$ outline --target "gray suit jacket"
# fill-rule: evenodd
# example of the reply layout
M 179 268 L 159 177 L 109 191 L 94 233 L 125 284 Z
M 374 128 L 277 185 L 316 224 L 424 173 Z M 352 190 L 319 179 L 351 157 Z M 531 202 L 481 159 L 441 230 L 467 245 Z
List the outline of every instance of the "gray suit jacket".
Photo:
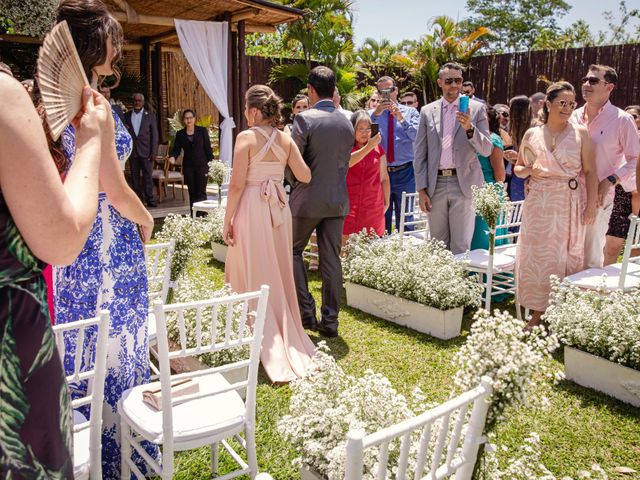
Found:
M 454 132 L 453 155 L 457 177 L 461 190 L 466 197 L 472 197 L 471 185 L 481 185 L 484 181 L 481 165 L 475 153 L 487 156 L 491 154 L 493 147 L 491 140 L 485 105 L 477 101 L 471 99 L 469 103 L 471 122 L 476 128 L 472 138 L 468 139 L 466 133 L 456 120 Z M 421 108 L 418 131 L 414 145 L 414 167 L 417 191 L 426 189 L 429 196 L 433 196 L 435 190 L 441 153 L 442 139 L 442 99 L 439 99 Z
M 127 111 L 125 115 L 125 124 L 127 129 L 133 140 L 133 155 L 143 158 L 148 158 L 156 155 L 158 147 L 158 134 L 156 118 L 154 114 L 146 109 L 144 109 L 138 135 L 136 135 L 131 121 L 132 110 Z
M 349 204 L 346 179 L 351 152 L 354 145 L 354 130 L 352 124 L 340 111 L 335 108 L 331 100 L 321 100 L 314 107 L 295 116 L 292 132 L 292 138 L 297 145 L 305 161 L 311 170 L 312 176 L 310 183 L 294 183 L 290 197 L 290 206 L 293 216 L 317 218 L 346 216 L 349 212 Z

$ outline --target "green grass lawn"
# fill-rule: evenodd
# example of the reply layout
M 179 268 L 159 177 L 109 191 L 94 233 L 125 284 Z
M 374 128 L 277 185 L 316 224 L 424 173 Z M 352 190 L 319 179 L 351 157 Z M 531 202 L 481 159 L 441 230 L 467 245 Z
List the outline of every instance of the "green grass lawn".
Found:
M 640 474 L 617 474 L 614 467 L 625 466 L 640 472 L 640 410 L 567 381 L 554 385 L 550 380 L 540 386 L 540 394 L 549 397 L 550 406 L 544 410 L 523 408 L 509 412 L 509 418 L 497 429 L 497 442 L 512 449 L 520 445 L 530 430 L 540 433 L 544 463 L 559 478 L 565 475 L 577 476 L 579 471 L 597 463 L 604 468 L 612 479 L 640 479 Z M 359 375 L 369 368 L 387 376 L 400 393 L 408 395 L 415 386 L 420 386 L 430 402 L 442 402 L 448 398 L 452 388 L 452 378 L 455 372 L 451 360 L 467 336 L 472 312 L 466 313 L 462 336 L 456 339 L 444 341 L 400 327 L 346 306 L 343 298 L 343 307 L 340 312 L 340 337 L 326 340 L 341 367 L 350 374 Z M 277 480 L 298 479 L 299 475 L 290 462 L 297 455 L 280 437 L 276 428 L 277 420 L 287 412 L 290 393 L 289 386 L 273 386 L 261 371 L 257 400 L 257 445 L 260 470 L 269 473 Z M 178 453 L 176 461 L 176 479 L 200 479 L 209 477 L 209 449 Z M 197 273 L 211 279 L 217 289 L 222 286 L 224 266 L 211 259 L 205 270 Z M 311 274 L 310 289 L 320 306 L 320 283 L 318 274 Z M 556 370 L 563 370 L 561 353 L 553 361 Z M 231 465 L 221 454 L 221 474 Z M 203 248 L 197 254 L 210 257 L 209 250 Z M 323 339 L 314 333 L 309 334 L 315 343 Z M 503 308 L 513 308 L 508 304 L 502 304 Z

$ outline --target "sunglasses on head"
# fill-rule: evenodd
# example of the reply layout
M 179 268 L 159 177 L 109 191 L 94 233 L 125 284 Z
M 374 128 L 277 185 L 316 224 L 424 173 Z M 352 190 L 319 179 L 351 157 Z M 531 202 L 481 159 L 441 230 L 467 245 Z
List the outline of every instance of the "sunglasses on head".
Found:
M 447 85 L 450 85 L 454 83 L 457 84 L 462 84 L 463 80 L 463 78 L 461 77 L 457 77 L 453 78 L 448 78 L 444 79 L 444 83 Z
M 588 82 L 590 86 L 594 86 L 602 82 L 606 84 L 610 83 L 603 80 L 597 77 L 593 76 L 586 76 L 581 79 L 581 84 Z

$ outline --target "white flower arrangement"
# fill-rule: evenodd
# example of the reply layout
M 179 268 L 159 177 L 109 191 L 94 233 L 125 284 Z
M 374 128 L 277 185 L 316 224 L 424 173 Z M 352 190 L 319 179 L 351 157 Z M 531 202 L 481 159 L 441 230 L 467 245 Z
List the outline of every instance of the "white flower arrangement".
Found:
M 225 164 L 218 160 L 214 160 L 209 163 L 209 168 L 208 175 L 210 180 L 216 185 L 218 190 L 217 195 L 218 205 L 220 208 L 222 201 L 222 185 L 225 181 L 227 174 L 228 170 Z
M 188 216 L 169 214 L 165 219 L 162 229 L 156 235 L 156 240 L 165 242 L 175 238 L 175 247 L 172 265 L 171 279 L 175 281 L 186 268 L 195 250 L 208 240 L 205 222 L 200 220 L 195 220 Z
M 310 468 L 332 480 L 343 480 L 346 459 L 345 450 L 347 434 L 352 429 L 360 428 L 370 433 L 395 424 L 413 416 L 415 411 L 422 412 L 428 408 L 419 389 L 414 391 L 410 401 L 396 391 L 387 378 L 370 370 L 366 371 L 363 377 L 357 378 L 346 374 L 329 354 L 325 342 L 318 344 L 314 360 L 316 369 L 309 370 L 306 376 L 291 383 L 291 397 L 289 413 L 278 422 L 278 429 L 282 436 L 293 445 L 300 455 L 294 462 L 295 466 Z M 365 450 L 363 479 L 373 480 L 377 471 L 377 447 Z M 400 441 L 389 444 L 389 475 L 397 464 Z M 410 464 L 414 464 L 419 442 L 419 436 L 412 440 Z
M 531 432 L 524 442 L 513 454 L 504 446 L 497 448 L 486 448 L 484 467 L 481 472 L 481 478 L 489 480 L 558 480 L 558 478 L 549 471 L 542 461 L 540 438 L 536 432 Z M 591 471 L 583 470 L 579 473 L 578 479 L 608 480 L 607 474 L 597 463 L 591 466 Z M 498 455 L 506 458 L 501 462 L 506 465 L 500 469 Z M 574 480 L 570 477 L 563 476 L 560 480 Z
M 560 345 L 554 334 L 545 335 L 544 327 L 535 327 L 530 331 L 523 330 L 525 323 L 514 318 L 506 312 L 495 311 L 493 317 L 485 310 L 480 310 L 475 315 L 470 334 L 464 344 L 454 358 L 454 363 L 459 368 L 454 377 L 454 384 L 462 391 L 468 390 L 478 385 L 482 376 L 486 375 L 492 378 L 493 394 L 487 420 L 490 429 L 495 423 L 504 419 L 504 413 L 507 408 L 528 403 L 529 397 L 541 375 L 553 376 L 549 369 L 551 354 Z
M 447 310 L 458 307 L 478 305 L 482 287 L 467 274 L 462 263 L 454 258 L 452 253 L 446 249 L 443 243 L 436 240 L 431 240 L 415 246 L 401 245 L 395 240 L 380 240 L 365 232 L 350 236 L 346 247 L 347 255 L 343 265 L 344 278 L 348 281 L 442 310 Z
M 472 185 L 472 190 L 473 204 L 476 212 L 487 224 L 489 228 L 489 243 L 492 254 L 493 252 L 493 238 L 495 237 L 496 229 L 501 207 L 505 200 L 507 200 L 504 190 L 501 184 L 495 183 L 485 183 L 481 186 Z
M 594 290 L 582 290 L 566 282 L 562 283 L 556 276 L 552 280 L 552 289 L 549 307 L 544 316 L 550 327 L 564 344 L 640 371 L 640 296 L 637 290 L 630 293 L 615 291 L 610 293 Z
M 208 214 L 203 221 L 206 232 L 211 241 L 223 245 L 225 245 L 223 234 L 224 225 L 225 209 L 220 207 L 215 209 Z

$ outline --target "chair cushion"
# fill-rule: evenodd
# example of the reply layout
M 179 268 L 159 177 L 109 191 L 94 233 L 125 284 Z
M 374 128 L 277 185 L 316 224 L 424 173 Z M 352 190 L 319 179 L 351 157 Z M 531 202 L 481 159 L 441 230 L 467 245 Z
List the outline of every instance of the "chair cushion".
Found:
M 618 289 L 622 265 L 621 263 L 617 263 L 601 268 L 590 268 L 569 276 L 565 279 L 573 284 L 581 288 L 588 289 L 594 289 L 603 288 L 607 291 L 613 291 Z M 629 290 L 640 286 L 640 265 L 630 262 L 627 269 L 627 273 L 624 284 L 624 291 Z
M 152 179 L 164 179 L 164 171 L 162 170 L 157 170 L 157 169 L 152 171 Z
M 476 249 L 466 253 L 454 255 L 455 258 L 468 264 L 469 267 L 479 269 L 487 269 L 490 257 L 488 249 Z M 515 258 L 499 253 L 494 252 L 493 261 L 493 267 L 494 271 L 503 271 L 512 268 L 515 264 Z
M 495 252 L 515 258 L 516 258 L 517 244 L 508 244 L 506 245 L 496 246 L 495 251 Z
M 90 428 L 86 428 L 77 433 L 74 433 L 73 442 L 74 477 L 75 479 L 88 478 L 90 467 Z M 86 422 L 87 420 L 84 415 L 76 410 L 73 410 L 73 424 L 78 425 Z
M 190 441 L 208 437 L 243 424 L 245 416 L 245 404 L 236 390 L 218 394 L 214 392 L 231 385 L 222 375 L 216 373 L 196 378 L 200 393 L 211 392 L 211 396 L 197 399 L 173 405 L 173 433 L 175 442 Z M 149 384 L 136 386 L 124 392 L 121 402 L 121 414 L 125 415 L 131 425 L 149 441 L 160 444 L 163 442 L 162 411 L 157 411 L 143 402 L 143 394 L 144 390 L 160 388 L 160 382 L 154 382 Z
M 183 177 L 183 175 L 179 172 L 173 171 L 169 171 L 167 177 L 168 175 L 168 179 L 182 179 Z

